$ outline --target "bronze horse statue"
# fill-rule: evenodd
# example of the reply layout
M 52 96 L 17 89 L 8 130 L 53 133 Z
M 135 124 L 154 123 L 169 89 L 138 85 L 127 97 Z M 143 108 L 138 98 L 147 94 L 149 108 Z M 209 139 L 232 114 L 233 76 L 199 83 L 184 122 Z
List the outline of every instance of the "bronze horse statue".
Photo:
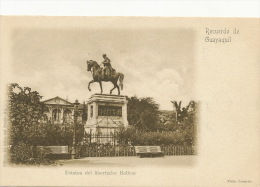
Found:
M 113 83 L 114 87 L 110 90 L 110 94 L 112 94 L 112 92 L 116 87 L 118 90 L 118 95 L 120 95 L 120 91 L 119 87 L 120 85 L 122 91 L 123 87 L 123 82 L 124 76 L 123 74 L 118 72 L 118 73 L 114 71 L 109 74 L 111 75 L 107 77 L 102 75 L 102 69 L 99 64 L 96 61 L 91 60 L 87 61 L 87 71 L 91 71 L 92 72 L 93 80 L 90 81 L 88 85 L 89 92 L 90 90 L 91 92 L 90 85 L 91 83 L 95 82 L 99 82 L 101 90 L 101 95 L 103 91 L 102 86 L 102 82 L 109 82 L 109 81 Z M 117 83 L 119 79 L 119 86 Z

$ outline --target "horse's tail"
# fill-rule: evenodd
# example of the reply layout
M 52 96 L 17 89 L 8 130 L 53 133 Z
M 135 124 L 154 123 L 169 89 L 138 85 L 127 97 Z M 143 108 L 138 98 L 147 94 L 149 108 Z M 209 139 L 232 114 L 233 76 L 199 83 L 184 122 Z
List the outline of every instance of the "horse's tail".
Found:
M 119 75 L 119 85 L 121 88 L 122 91 L 123 89 L 123 83 L 124 75 L 122 73 L 118 73 Z

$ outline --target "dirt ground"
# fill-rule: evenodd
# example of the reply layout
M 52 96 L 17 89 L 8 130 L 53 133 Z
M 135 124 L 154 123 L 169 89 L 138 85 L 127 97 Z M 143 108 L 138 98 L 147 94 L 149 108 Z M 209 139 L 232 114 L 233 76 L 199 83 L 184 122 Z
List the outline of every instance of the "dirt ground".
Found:
M 77 159 L 61 160 L 57 160 L 56 162 L 58 166 L 63 167 L 84 167 L 88 166 L 95 167 L 95 166 L 100 167 L 138 167 L 143 166 L 141 167 L 160 166 L 167 167 L 167 166 L 171 167 L 172 166 L 178 166 L 182 167 L 185 166 L 189 167 L 195 164 L 196 158 L 196 156 L 172 156 L 156 157 L 150 158 L 144 157 L 146 158 L 140 158 L 136 156 L 132 156 L 130 157 L 88 157 Z

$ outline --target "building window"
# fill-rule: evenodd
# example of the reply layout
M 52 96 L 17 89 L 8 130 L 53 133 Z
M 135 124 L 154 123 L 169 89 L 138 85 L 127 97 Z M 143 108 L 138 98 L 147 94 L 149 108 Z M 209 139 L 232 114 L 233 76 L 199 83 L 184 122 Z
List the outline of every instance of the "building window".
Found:
M 55 121 L 59 121 L 61 116 L 61 112 L 60 109 L 54 109 L 52 115 L 52 119 Z
M 73 120 L 72 119 L 71 115 L 72 113 L 70 109 L 65 109 L 63 115 L 64 121 L 65 123 L 69 123 Z
M 91 119 L 93 116 L 93 106 L 91 106 L 91 110 L 90 115 Z

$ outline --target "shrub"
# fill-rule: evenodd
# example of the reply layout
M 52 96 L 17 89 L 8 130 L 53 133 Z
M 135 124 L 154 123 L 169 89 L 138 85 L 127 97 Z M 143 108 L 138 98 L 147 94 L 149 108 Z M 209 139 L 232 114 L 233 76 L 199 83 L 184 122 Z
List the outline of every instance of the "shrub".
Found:
M 30 158 L 29 162 L 28 163 L 28 164 L 33 165 L 52 165 L 56 163 L 53 160 L 49 159 L 46 158 L 46 155 L 44 151 L 40 151 L 36 150 L 36 153 L 35 158 Z
M 11 150 L 10 154 L 11 158 L 11 160 L 13 163 L 20 164 L 27 163 L 30 159 L 32 157 L 32 153 L 30 147 L 31 146 L 29 146 L 24 143 L 18 143 L 18 145 L 12 147 Z
M 33 147 L 21 142 L 11 148 L 10 154 L 11 158 L 11 162 L 15 164 L 20 164 L 37 165 L 49 165 L 54 164 L 54 161 L 47 159 L 44 151 L 34 150 Z
M 188 128 L 184 130 L 180 130 L 165 132 L 149 132 L 137 131 L 132 128 L 127 128 L 129 129 L 121 129 L 117 135 L 120 144 L 126 144 L 130 143 L 134 146 L 139 145 L 194 145 L 194 131 L 189 128 Z

